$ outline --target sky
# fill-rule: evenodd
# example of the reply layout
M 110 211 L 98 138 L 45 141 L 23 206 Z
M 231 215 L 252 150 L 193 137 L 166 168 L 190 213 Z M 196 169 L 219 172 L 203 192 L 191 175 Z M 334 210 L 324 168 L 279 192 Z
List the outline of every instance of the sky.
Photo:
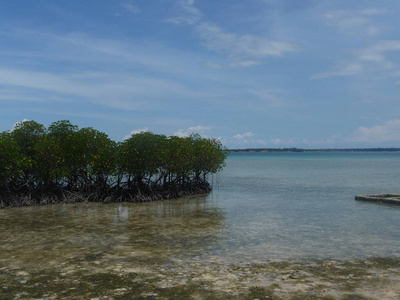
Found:
M 16 122 L 32 120 L 47 126 L 57 120 L 69 120 L 80 127 L 92 127 L 108 134 L 112 140 L 121 141 L 139 131 L 149 131 L 159 134 L 184 136 L 194 132 L 206 137 L 219 138 L 227 148 L 339 148 L 400 147 L 400 0 L 394 0 L 169 0 L 6 0 L 0 2 L 0 131 L 10 130 Z

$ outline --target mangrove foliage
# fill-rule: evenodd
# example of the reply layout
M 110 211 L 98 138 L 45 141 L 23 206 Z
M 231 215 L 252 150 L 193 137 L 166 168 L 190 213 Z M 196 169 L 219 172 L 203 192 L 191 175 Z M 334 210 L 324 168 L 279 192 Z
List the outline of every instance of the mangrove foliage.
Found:
M 93 201 L 113 202 L 126 201 L 138 202 L 174 198 L 186 195 L 211 192 L 211 186 L 208 180 L 208 175 L 220 171 L 225 165 L 226 149 L 218 139 L 204 138 L 195 133 L 187 137 L 168 136 L 145 132 L 135 134 L 122 142 L 115 142 L 104 133 L 92 128 L 80 128 L 65 120 L 52 123 L 48 128 L 34 121 L 26 121 L 16 124 L 12 130 L 0 133 L 0 208 L 8 206 L 20 206 L 64 202 Z

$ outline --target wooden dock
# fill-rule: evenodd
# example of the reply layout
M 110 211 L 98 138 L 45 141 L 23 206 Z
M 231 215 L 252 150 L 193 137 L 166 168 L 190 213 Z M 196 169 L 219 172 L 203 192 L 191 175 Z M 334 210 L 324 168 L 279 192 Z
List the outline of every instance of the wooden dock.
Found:
M 375 195 L 359 195 L 355 196 L 355 200 L 364 201 L 381 203 L 394 204 L 400 205 L 400 194 L 377 194 Z

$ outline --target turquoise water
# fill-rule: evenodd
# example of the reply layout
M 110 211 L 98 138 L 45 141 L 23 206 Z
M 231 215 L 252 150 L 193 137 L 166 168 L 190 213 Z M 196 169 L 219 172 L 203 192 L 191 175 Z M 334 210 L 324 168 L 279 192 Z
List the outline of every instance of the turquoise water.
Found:
M 220 243 L 213 250 L 219 255 L 237 260 L 300 258 L 337 258 L 348 259 L 375 256 L 400 256 L 400 206 L 358 202 L 353 199 L 356 194 L 393 193 L 400 193 L 400 153 L 350 153 L 234 153 L 229 156 L 226 168 L 215 179 L 215 189 L 209 200 L 224 213 L 225 226 L 221 233 Z

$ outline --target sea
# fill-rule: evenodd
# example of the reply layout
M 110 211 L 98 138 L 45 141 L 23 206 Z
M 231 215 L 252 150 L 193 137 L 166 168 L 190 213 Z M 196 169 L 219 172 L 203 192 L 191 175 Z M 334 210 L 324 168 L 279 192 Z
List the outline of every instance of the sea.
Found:
M 225 250 L 224 255 L 246 260 L 259 259 L 312 258 L 325 259 L 333 258 L 344 259 L 353 259 L 377 256 L 400 256 L 400 206 L 355 201 L 354 196 L 362 194 L 400 193 L 400 152 L 290 152 L 267 153 L 233 153 L 228 158 L 226 168 L 216 176 L 216 185 L 214 193 L 209 196 L 224 213 L 226 222 L 226 235 L 222 242 Z
M 3 263 L 9 263 L 19 257 L 22 264 L 30 254 L 62 260 L 68 257 L 123 257 L 138 255 L 149 257 L 167 257 L 180 262 L 220 260 L 230 263 L 245 263 L 294 259 L 338 259 L 349 260 L 373 257 L 400 257 L 400 206 L 356 201 L 354 197 L 360 194 L 400 193 L 400 152 L 269 152 L 264 153 L 232 153 L 228 156 L 224 170 L 209 177 L 213 185 L 213 192 L 208 194 L 147 203 L 90 203 L 62 204 L 16 208 L 7 208 L 0 210 L 0 230 L 2 237 L 0 252 L 9 259 Z

